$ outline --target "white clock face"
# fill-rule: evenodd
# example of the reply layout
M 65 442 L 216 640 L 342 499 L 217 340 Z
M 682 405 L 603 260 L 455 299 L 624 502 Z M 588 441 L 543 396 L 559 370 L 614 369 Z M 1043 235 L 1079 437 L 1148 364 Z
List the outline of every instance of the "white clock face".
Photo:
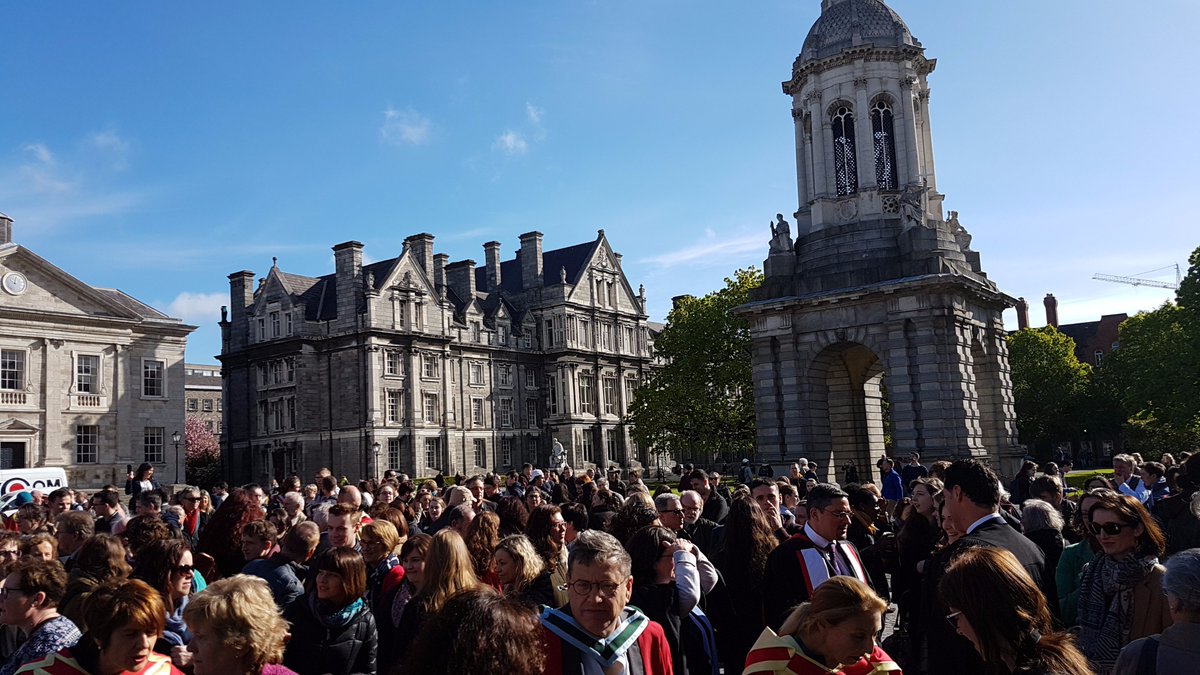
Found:
M 2 283 L 3 289 L 11 295 L 22 295 L 27 289 L 28 283 L 25 277 L 18 272 L 9 272 L 3 276 Z

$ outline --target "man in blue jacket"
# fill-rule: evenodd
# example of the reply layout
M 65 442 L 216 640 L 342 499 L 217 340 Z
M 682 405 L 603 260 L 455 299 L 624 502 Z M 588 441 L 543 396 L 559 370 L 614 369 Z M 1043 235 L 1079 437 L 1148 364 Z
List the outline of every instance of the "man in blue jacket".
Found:
M 904 490 L 900 475 L 894 469 L 894 461 L 890 458 L 885 458 L 881 467 L 882 495 L 889 503 L 889 510 L 894 506 L 896 502 L 903 500 L 904 496 Z

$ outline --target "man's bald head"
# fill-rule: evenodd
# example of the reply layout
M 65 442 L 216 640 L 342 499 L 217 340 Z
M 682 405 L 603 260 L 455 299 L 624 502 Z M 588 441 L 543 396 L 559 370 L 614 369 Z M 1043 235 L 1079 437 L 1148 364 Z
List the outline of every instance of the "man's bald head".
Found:
M 357 487 L 351 485 L 347 485 L 340 490 L 337 499 L 337 503 L 349 504 L 361 510 L 362 506 L 362 497 L 361 493 Z

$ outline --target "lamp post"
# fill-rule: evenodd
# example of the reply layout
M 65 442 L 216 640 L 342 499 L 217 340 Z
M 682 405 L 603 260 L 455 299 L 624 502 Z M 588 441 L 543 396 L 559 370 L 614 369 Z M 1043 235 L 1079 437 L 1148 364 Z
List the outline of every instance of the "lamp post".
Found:
M 181 439 L 181 433 L 177 430 L 173 432 L 172 437 L 171 436 L 174 445 L 175 451 L 176 482 L 180 482 L 179 477 L 179 469 L 180 465 L 179 460 L 179 447 Z
M 372 444 L 374 458 L 373 471 L 373 477 L 379 477 L 379 472 L 378 466 L 379 464 L 379 459 L 381 452 L 381 443 L 377 440 Z

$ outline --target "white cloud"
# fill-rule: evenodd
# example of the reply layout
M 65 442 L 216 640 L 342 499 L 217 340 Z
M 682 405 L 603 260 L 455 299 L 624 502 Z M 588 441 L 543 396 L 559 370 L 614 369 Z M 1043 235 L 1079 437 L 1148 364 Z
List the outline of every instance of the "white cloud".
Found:
M 88 145 L 110 158 L 113 169 L 122 170 L 128 167 L 128 157 L 130 150 L 130 143 L 119 136 L 116 132 L 110 130 L 93 133 L 88 139 Z
M 512 130 L 507 130 L 498 137 L 495 142 L 493 147 L 510 155 L 517 155 L 524 154 L 528 149 L 528 143 L 520 133 Z
M 755 252 L 761 252 L 765 258 L 769 238 L 761 234 L 746 234 L 730 237 L 718 238 L 713 229 L 706 229 L 703 238 L 699 241 L 688 246 L 644 258 L 640 262 L 665 267 L 672 267 L 685 264 L 727 263 L 731 257 L 744 255 Z
M 40 164 L 51 165 L 55 164 L 55 158 L 53 154 L 47 146 L 41 143 L 30 143 L 25 146 L 24 150 L 32 155 Z
M 380 129 L 381 138 L 387 143 L 397 146 L 412 145 L 420 145 L 428 142 L 431 135 L 432 125 L 429 119 L 422 116 L 410 108 L 400 110 L 390 107 L 384 113 L 384 121 Z
M 220 317 L 220 306 L 229 304 L 229 294 L 219 293 L 193 293 L 185 291 L 181 293 L 164 308 L 159 307 L 171 317 L 182 319 L 186 323 L 197 325 L 205 325 L 218 321 Z
M 544 110 L 541 109 L 526 101 L 526 110 L 527 118 L 530 124 L 536 127 L 540 127 Z

